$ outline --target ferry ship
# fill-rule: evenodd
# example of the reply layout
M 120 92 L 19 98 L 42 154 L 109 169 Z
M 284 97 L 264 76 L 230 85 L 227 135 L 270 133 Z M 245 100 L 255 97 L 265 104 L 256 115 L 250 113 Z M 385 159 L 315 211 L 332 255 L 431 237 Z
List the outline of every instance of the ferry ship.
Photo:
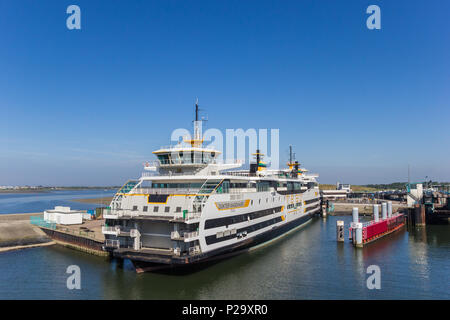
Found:
M 310 174 L 292 158 L 292 153 L 286 169 L 269 170 L 263 160 L 263 155 L 258 150 L 253 154 L 256 161 L 250 164 L 249 170 L 238 170 L 243 163 L 224 163 L 217 160 L 220 151 L 204 147 L 197 103 L 195 107 L 194 135 L 176 146 L 164 147 L 153 152 L 157 157 L 157 162 L 145 164 L 143 173 L 139 179 L 127 181 L 114 196 L 109 207 L 102 212 L 106 222 L 101 231 L 105 236 L 104 250 L 110 251 L 112 256 L 122 259 L 130 259 L 138 272 L 151 271 L 167 268 L 191 266 L 241 253 L 274 240 L 298 228 L 309 221 L 313 215 L 321 210 L 320 197 L 316 174 Z

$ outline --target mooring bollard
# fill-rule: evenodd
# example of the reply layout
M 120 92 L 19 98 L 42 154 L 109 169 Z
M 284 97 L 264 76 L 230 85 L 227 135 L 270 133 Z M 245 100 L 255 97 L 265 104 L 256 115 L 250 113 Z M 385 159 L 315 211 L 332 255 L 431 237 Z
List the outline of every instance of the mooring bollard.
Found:
M 382 219 L 385 220 L 387 219 L 387 204 L 388 203 L 384 202 L 382 204 Z
M 344 242 L 344 221 L 340 220 L 338 220 L 336 225 L 337 235 L 337 241 L 340 242 Z
M 358 223 L 359 221 L 359 216 L 358 209 L 357 207 L 353 207 L 352 212 L 353 219 L 352 222 L 354 223 Z
M 358 247 L 362 247 L 362 223 L 359 223 L 359 218 L 358 209 L 359 208 L 355 207 L 352 210 L 352 216 L 353 218 L 351 226 L 353 235 L 352 236 L 352 240 L 354 245 Z
M 392 216 L 392 201 L 388 201 L 390 202 L 387 202 L 387 214 L 390 219 Z
M 322 209 L 321 214 L 322 218 L 326 218 L 327 217 L 328 203 L 326 205 L 322 205 Z
M 377 222 L 379 221 L 379 206 L 376 204 L 374 204 L 373 209 L 373 213 L 374 221 Z
M 362 247 L 362 232 L 363 224 L 361 223 L 356 223 L 355 225 L 356 233 L 356 241 L 355 245 L 358 247 Z

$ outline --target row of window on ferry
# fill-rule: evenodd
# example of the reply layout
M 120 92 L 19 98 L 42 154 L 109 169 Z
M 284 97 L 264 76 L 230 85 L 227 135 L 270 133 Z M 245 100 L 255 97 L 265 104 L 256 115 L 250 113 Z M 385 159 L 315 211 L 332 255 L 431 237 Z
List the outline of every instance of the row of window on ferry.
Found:
M 158 159 L 161 164 L 192 164 L 190 163 L 199 164 L 206 164 L 210 163 L 214 160 L 216 156 L 215 152 L 174 152 L 172 153 L 157 155 Z
M 265 191 L 269 191 L 269 187 L 278 188 L 285 188 L 290 191 L 291 190 L 301 190 L 301 187 L 306 185 L 299 182 L 282 182 L 268 181 L 248 182 L 250 183 L 244 182 L 239 183 L 235 182 L 231 182 L 224 180 L 221 185 L 221 191 L 225 193 L 228 189 L 251 188 L 256 188 L 258 192 Z M 199 189 L 204 184 L 200 183 L 152 183 L 147 187 L 156 188 L 161 188 L 184 189 Z M 313 187 L 316 183 L 308 183 L 308 187 Z
M 170 213 L 170 206 L 165 206 L 164 209 L 164 213 Z M 155 206 L 154 205 L 153 210 L 154 213 L 159 212 L 159 206 Z M 180 213 L 182 208 L 180 207 L 176 207 L 175 209 L 175 213 Z M 143 206 L 142 209 L 143 212 L 148 212 L 148 206 Z M 138 205 L 137 207 L 136 205 L 132 207 L 132 211 L 137 211 L 138 209 Z

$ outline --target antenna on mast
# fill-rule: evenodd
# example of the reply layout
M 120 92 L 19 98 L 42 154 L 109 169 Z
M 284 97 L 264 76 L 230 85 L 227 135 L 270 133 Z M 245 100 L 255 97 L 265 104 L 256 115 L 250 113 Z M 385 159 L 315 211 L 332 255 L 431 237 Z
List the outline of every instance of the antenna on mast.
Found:
M 196 98 L 195 107 L 195 115 L 193 123 L 194 123 L 194 134 L 192 138 L 186 139 L 185 138 L 184 142 L 191 144 L 192 147 L 201 147 L 203 142 L 202 136 L 202 123 L 203 119 L 199 120 L 199 115 L 198 98 Z
M 198 121 L 198 111 L 199 113 L 198 104 L 198 97 L 196 98 L 195 109 L 195 121 Z
M 292 163 L 293 161 L 292 146 L 291 144 L 289 147 L 290 157 L 290 158 L 289 162 Z

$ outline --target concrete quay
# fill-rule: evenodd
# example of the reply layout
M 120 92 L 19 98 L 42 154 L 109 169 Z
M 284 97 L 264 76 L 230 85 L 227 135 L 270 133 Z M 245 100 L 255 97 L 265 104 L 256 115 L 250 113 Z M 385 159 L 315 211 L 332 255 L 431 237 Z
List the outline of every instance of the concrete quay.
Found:
M 57 244 L 92 254 L 103 256 L 107 256 L 109 254 L 101 249 L 104 242 L 104 236 L 101 231 L 104 220 L 98 220 L 86 221 L 79 225 L 62 226 L 58 225 L 53 229 L 40 226 L 35 226 L 30 223 L 30 217 L 40 216 L 44 213 L 26 213 L 22 214 L 6 214 L 0 215 L 0 253 L 7 251 Z
M 27 248 L 45 245 L 48 245 L 53 242 L 44 232 L 37 227 L 30 224 L 30 217 L 41 215 L 41 213 L 26 213 L 22 214 L 4 214 L 0 215 L 0 252 Z
M 352 209 L 356 207 L 359 211 L 359 215 L 368 216 L 373 216 L 373 205 L 375 204 L 369 203 L 356 203 L 336 202 L 332 202 L 334 206 L 334 211 L 327 214 L 332 215 L 352 215 Z M 392 202 L 393 211 L 396 212 L 407 207 L 406 203 L 396 202 Z

